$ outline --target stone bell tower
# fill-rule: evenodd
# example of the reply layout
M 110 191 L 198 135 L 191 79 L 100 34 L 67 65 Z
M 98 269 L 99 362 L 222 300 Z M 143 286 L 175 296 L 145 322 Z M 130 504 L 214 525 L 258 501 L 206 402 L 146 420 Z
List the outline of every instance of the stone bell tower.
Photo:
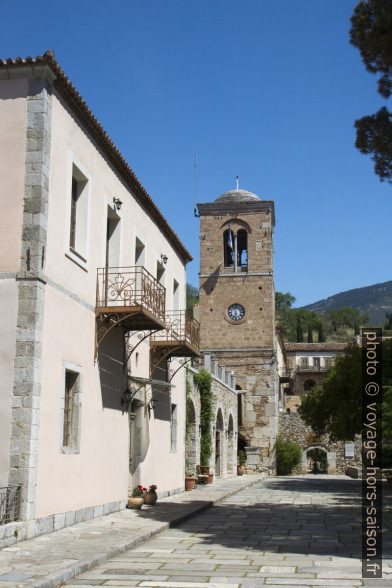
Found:
M 238 188 L 220 195 L 214 202 L 198 204 L 200 219 L 200 293 L 201 353 L 209 353 L 228 369 L 234 372 L 239 390 L 239 440 L 244 444 L 247 455 L 247 467 L 256 471 L 275 471 L 274 447 L 277 430 L 278 408 L 278 377 L 276 353 L 273 258 L 274 202 L 262 200 L 255 194 Z

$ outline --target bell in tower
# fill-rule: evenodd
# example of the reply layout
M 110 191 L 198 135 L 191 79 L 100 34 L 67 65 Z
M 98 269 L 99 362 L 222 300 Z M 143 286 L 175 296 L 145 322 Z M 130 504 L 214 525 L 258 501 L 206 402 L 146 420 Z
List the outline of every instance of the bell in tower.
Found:
M 214 202 L 197 204 L 200 217 L 200 296 L 201 352 L 210 354 L 235 375 L 238 389 L 239 445 L 245 449 L 247 456 L 247 470 L 275 472 L 274 449 L 277 430 L 278 408 L 278 376 L 276 355 L 275 304 L 273 266 L 274 202 L 261 199 L 255 194 L 239 188 L 237 182 L 237 188 L 220 195 Z

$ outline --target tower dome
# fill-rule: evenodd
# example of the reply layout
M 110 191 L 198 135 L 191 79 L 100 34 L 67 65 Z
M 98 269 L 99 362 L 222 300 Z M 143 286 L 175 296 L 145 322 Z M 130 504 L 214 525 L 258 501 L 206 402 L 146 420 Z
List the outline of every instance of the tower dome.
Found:
M 242 189 L 238 189 L 231 190 L 220 195 L 215 201 L 221 203 L 236 203 L 256 201 L 260 200 L 259 196 L 251 192 Z

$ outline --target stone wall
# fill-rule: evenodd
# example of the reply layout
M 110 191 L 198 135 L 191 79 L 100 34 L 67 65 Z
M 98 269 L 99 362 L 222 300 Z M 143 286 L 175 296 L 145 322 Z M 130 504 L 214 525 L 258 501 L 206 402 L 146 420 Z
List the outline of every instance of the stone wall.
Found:
M 307 426 L 301 418 L 299 414 L 295 413 L 286 414 L 282 413 L 279 416 L 279 434 L 283 439 L 294 442 L 300 445 L 303 451 L 301 464 L 297 468 L 294 473 L 306 473 L 307 469 L 307 463 L 306 452 L 312 448 L 319 448 L 323 449 L 327 452 L 328 462 L 328 473 L 333 474 L 333 473 L 344 474 L 348 466 L 361 467 L 361 440 L 358 436 L 355 441 L 354 454 L 354 458 L 345 458 L 345 443 L 342 441 L 334 442 L 330 441 L 329 436 L 325 435 L 318 437 L 313 433 L 311 428 Z
M 236 378 L 236 384 L 243 396 L 242 402 L 243 412 L 243 424 L 239 428 L 239 432 L 246 446 L 245 450 L 247 454 L 247 470 L 257 472 L 275 473 L 275 458 L 274 449 L 277 430 L 278 406 L 278 378 L 276 358 L 273 350 L 265 351 L 241 353 L 237 352 L 219 353 L 219 361 L 224 365 L 233 370 Z
M 212 447 L 212 453 L 209 466 L 216 476 L 224 477 L 236 475 L 237 455 L 237 433 L 238 429 L 237 412 L 237 394 L 235 390 L 212 373 L 213 415 L 211 423 Z M 191 425 L 187 440 L 186 453 L 186 470 L 190 473 L 194 473 L 197 465 L 200 465 L 200 393 L 194 381 L 194 375 L 198 371 L 194 368 L 188 368 L 188 379 L 191 405 L 195 415 L 191 417 Z M 217 438 L 219 439 L 220 453 L 219 461 L 215 453 Z

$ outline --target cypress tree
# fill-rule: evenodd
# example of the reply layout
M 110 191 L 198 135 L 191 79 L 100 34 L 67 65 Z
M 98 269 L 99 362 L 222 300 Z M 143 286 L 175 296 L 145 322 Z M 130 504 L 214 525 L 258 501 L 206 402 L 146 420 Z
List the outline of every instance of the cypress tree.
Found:
M 301 322 L 299 318 L 297 320 L 296 336 L 297 342 L 303 342 L 303 332 Z
M 310 325 L 308 326 L 307 341 L 309 343 L 313 343 L 313 334 L 311 326 Z
M 318 342 L 321 342 L 319 343 L 325 342 L 325 336 L 323 328 L 323 324 L 320 322 L 318 326 Z

